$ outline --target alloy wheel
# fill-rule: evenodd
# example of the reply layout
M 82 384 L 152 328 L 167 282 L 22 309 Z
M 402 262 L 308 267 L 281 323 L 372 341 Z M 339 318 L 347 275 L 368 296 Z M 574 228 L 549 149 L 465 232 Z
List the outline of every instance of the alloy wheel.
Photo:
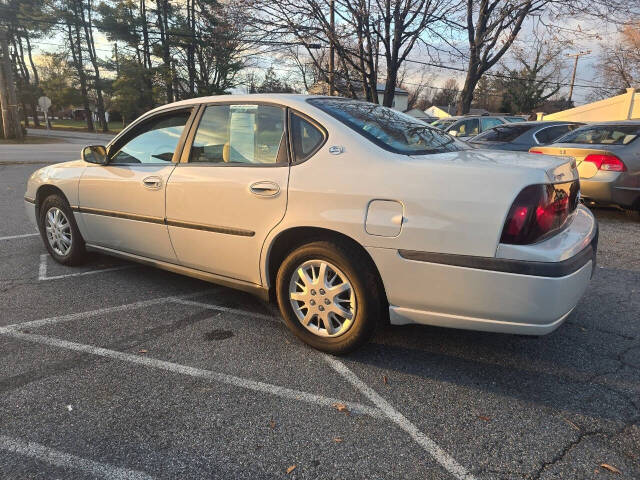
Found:
M 53 251 L 57 254 L 64 257 L 71 251 L 72 243 L 72 235 L 70 223 L 63 211 L 57 207 L 51 207 L 47 212 L 45 218 L 45 229 L 48 242 Z
M 293 273 L 289 285 L 289 297 L 291 305 L 296 316 L 302 325 L 313 334 L 323 337 L 337 337 L 347 332 L 352 325 L 356 314 L 356 300 L 354 290 L 351 283 L 345 274 L 333 264 L 324 260 L 309 260 L 298 266 Z

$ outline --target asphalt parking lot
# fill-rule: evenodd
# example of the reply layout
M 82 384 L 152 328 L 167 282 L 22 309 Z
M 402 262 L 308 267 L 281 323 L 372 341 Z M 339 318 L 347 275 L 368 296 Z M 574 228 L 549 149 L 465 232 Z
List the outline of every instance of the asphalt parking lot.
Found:
M 545 337 L 533 338 L 414 326 L 387 328 L 371 344 L 346 357 L 334 358 L 310 349 L 290 334 L 270 307 L 244 293 L 94 254 L 86 266 L 71 269 L 54 263 L 25 217 L 22 198 L 27 177 L 40 165 L 12 162 L 0 145 L 0 465 L 1 479 L 295 478 L 342 479 L 535 479 L 640 478 L 640 220 L 616 210 L 595 209 L 600 225 L 598 268 L 586 295 L 561 329 Z M 22 158 L 34 163 L 46 157 L 39 145 L 23 146 Z

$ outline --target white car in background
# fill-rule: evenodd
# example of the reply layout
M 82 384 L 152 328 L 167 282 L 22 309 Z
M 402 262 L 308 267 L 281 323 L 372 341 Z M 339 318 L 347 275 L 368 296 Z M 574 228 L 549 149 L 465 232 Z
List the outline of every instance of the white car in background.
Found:
M 578 203 L 578 175 L 572 159 L 523 153 L 473 150 L 449 135 L 395 110 L 349 99 L 295 95 L 247 95 L 191 99 L 158 108 L 140 117 L 107 146 L 85 147 L 82 159 L 41 168 L 29 178 L 25 199 L 28 214 L 38 226 L 48 252 L 58 262 L 72 265 L 81 262 L 86 250 L 94 250 L 277 299 L 283 317 L 293 333 L 313 347 L 333 353 L 345 353 L 364 343 L 382 322 L 423 324 L 498 332 L 539 335 L 556 329 L 575 307 L 587 287 L 595 264 L 597 228 L 593 215 Z

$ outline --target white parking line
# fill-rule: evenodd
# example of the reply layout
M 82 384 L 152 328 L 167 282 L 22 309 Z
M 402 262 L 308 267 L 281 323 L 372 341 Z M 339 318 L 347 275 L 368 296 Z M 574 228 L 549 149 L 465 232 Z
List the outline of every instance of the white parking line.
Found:
M 274 321 L 280 323 L 278 319 L 272 315 L 268 315 L 257 313 L 250 312 L 246 310 L 232 308 L 220 306 L 208 303 L 201 302 L 183 299 L 181 298 L 174 298 L 173 301 L 178 303 L 191 306 L 195 306 L 212 310 L 243 315 L 249 315 L 253 317 L 265 320 Z
M 93 477 L 111 480 L 148 480 L 154 478 L 143 472 L 119 467 L 86 459 L 60 451 L 52 449 L 41 444 L 32 442 L 27 442 L 2 435 L 0 435 L 0 449 L 22 455 L 30 457 L 42 462 L 59 467 L 83 471 Z
M 404 430 L 428 453 L 444 468 L 456 478 L 463 480 L 473 480 L 476 478 L 470 473 L 452 457 L 430 438 L 423 433 L 413 424 L 375 391 L 356 376 L 349 368 L 336 358 L 323 354 L 324 360 L 337 372 L 377 406 L 391 421 Z
M 28 234 L 14 235 L 10 236 L 0 237 L 0 241 L 7 240 L 17 239 L 30 237 L 39 235 L 39 233 L 30 233 L 32 234 Z
M 204 295 L 213 291 L 213 289 L 209 289 L 182 295 L 163 297 L 135 302 L 127 304 L 88 311 L 69 314 L 31 321 L 8 325 L 0 328 L 0 334 L 10 331 L 37 328 L 43 326 L 78 320 L 110 313 L 126 311 L 169 302 L 173 302 L 198 296 Z
M 58 280 L 63 278 L 83 276 L 114 271 L 115 271 L 133 268 L 136 266 L 134 265 L 127 265 L 102 269 L 86 271 L 47 277 L 47 262 L 48 254 L 42 254 L 40 257 L 40 261 L 38 279 L 40 281 Z
M 0 327 L 0 334 L 27 341 L 91 354 L 199 378 L 203 378 L 242 388 L 314 404 L 331 407 L 338 403 L 346 404 L 351 411 L 389 420 L 403 430 L 438 463 L 458 480 L 475 480 L 474 476 L 469 472 L 435 442 L 421 431 L 374 390 L 357 377 L 346 365 L 334 357 L 322 353 L 323 360 L 361 393 L 371 400 L 376 407 L 346 401 L 234 376 L 160 360 L 49 337 L 19 331 L 28 327 L 32 328 L 85 318 L 102 314 L 133 309 L 160 303 L 171 302 L 231 313 L 240 314 L 277 321 L 273 316 L 259 314 L 203 302 L 186 300 L 191 297 L 206 293 L 198 292 L 193 294 L 167 297 L 89 311 Z
M 378 409 L 357 403 L 319 395 L 253 380 L 156 359 L 103 348 L 40 335 L 23 333 L 15 330 L 7 329 L 0 332 L 6 336 L 31 342 L 90 354 L 144 366 L 189 376 L 202 378 L 250 390 L 285 398 L 328 407 L 332 407 L 336 404 L 345 404 L 351 412 L 383 418 L 384 414 Z

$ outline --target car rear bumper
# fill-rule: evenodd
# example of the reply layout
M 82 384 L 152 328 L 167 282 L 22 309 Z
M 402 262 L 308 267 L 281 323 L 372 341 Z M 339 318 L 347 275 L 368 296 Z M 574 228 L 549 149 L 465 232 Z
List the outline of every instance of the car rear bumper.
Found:
M 625 182 L 624 173 L 614 172 L 598 172 L 595 176 L 588 179 L 580 178 L 581 195 L 585 200 L 605 204 L 614 204 L 629 208 L 635 206 L 640 198 L 640 186 L 634 187 Z
M 582 224 L 568 226 L 566 230 L 576 229 L 581 235 L 566 235 L 565 242 L 555 243 L 558 250 L 554 255 L 562 261 L 543 261 L 497 258 L 469 257 L 457 255 L 447 255 L 440 258 L 427 254 L 421 258 L 416 252 L 411 253 L 389 249 L 373 248 L 368 249 L 380 270 L 390 306 L 390 319 L 392 324 L 405 324 L 414 323 L 456 328 L 530 335 L 543 335 L 556 329 L 573 310 L 586 290 L 594 269 L 597 246 L 597 227 L 592 215 L 585 209 L 580 211 Z M 533 250 L 548 250 L 549 245 L 542 245 L 550 240 L 528 247 Z M 531 258 L 549 258 L 549 251 L 529 254 Z M 593 221 L 590 229 L 585 228 L 584 219 Z M 578 244 L 583 247 L 576 253 Z

